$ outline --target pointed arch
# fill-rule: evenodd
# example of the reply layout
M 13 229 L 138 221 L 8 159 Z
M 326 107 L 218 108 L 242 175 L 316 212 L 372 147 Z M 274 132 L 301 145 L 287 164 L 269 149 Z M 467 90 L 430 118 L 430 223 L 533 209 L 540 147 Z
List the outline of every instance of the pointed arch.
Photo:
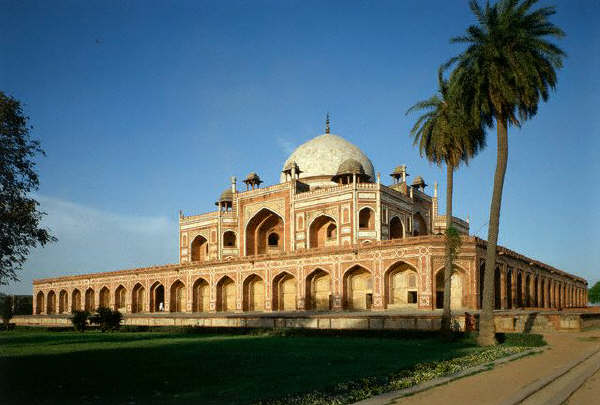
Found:
M 99 307 L 108 308 L 110 307 L 110 292 L 107 286 L 103 286 L 105 287 L 102 287 L 99 293 Z
M 44 297 L 44 293 L 41 291 L 39 291 L 36 296 L 36 309 L 35 313 L 38 314 L 42 314 L 44 311 L 45 306 Z
M 230 312 L 236 310 L 236 298 L 237 298 L 235 281 L 229 276 L 224 276 L 217 282 L 217 292 L 216 296 L 217 300 L 216 305 L 216 310 L 220 312 Z
M 58 314 L 62 314 L 68 311 L 68 295 L 67 290 L 63 289 L 59 291 L 58 308 Z
M 451 287 L 450 308 L 453 310 L 458 310 L 464 307 L 464 299 L 465 293 L 464 289 L 467 282 L 465 270 L 460 267 L 455 265 L 451 277 Z M 445 267 L 440 267 L 435 274 L 436 304 L 436 308 L 443 308 L 444 290 Z
M 209 256 L 208 251 L 208 239 L 201 235 L 197 235 L 192 241 L 190 246 L 191 254 L 191 261 L 194 262 L 207 260 L 208 256 Z
M 415 267 L 403 261 L 399 261 L 391 265 L 384 273 L 384 304 L 386 308 L 399 308 L 403 307 L 410 308 L 416 308 L 418 303 L 418 273 Z
M 398 216 L 394 216 L 390 221 L 389 226 L 389 237 L 391 240 L 404 238 L 405 236 L 404 225 L 401 220 Z
M 192 287 L 193 294 L 192 307 L 192 312 L 208 312 L 210 308 L 209 304 L 210 302 L 210 294 L 209 285 L 208 281 L 201 277 L 197 278 Z
M 96 308 L 95 307 L 95 293 L 92 287 L 90 287 L 86 290 L 85 295 L 85 303 L 84 310 L 90 312 L 94 312 Z
M 165 289 L 163 285 L 160 281 L 155 281 L 150 288 L 150 312 L 160 312 L 165 310 L 164 306 L 165 302 Z
M 309 226 L 309 248 L 318 248 L 326 246 L 337 245 L 337 224 L 334 218 L 326 214 L 322 214 L 313 219 Z
M 142 284 L 138 282 L 135 285 L 132 290 L 131 297 L 131 312 L 136 313 L 145 312 L 145 304 L 146 300 L 145 289 Z
M 71 296 L 71 311 L 78 311 L 82 309 L 81 294 L 81 293 L 79 289 L 76 288 L 72 291 Z
M 264 311 L 265 307 L 265 284 L 263 278 L 256 274 L 251 274 L 243 280 L 243 296 L 242 307 L 243 311 Z
M 114 310 L 119 310 L 117 311 L 125 312 L 126 310 L 126 300 L 127 292 L 125 287 L 121 284 L 116 289 L 114 295 Z
M 184 312 L 186 307 L 186 293 L 185 284 L 179 279 L 174 281 L 171 285 L 170 290 L 170 302 L 169 300 L 170 309 L 169 307 L 170 312 Z
M 49 314 L 54 314 L 56 311 L 56 295 L 54 291 L 55 290 L 50 290 L 47 295 L 46 313 Z
M 332 297 L 333 299 L 331 284 L 331 277 L 329 272 L 320 268 L 316 268 L 306 276 L 305 286 L 306 290 L 306 297 L 305 304 L 306 310 L 321 311 L 332 310 Z
M 371 309 L 372 305 L 373 285 L 373 280 L 371 272 L 361 265 L 354 265 L 345 271 L 343 275 L 343 294 L 344 308 L 352 310 L 364 310 Z
M 295 311 L 297 308 L 297 282 L 295 277 L 286 271 L 278 273 L 273 279 L 272 294 L 272 309 L 276 311 Z
M 501 288 L 501 272 L 499 267 L 497 266 L 494 273 L 494 296 L 495 298 L 494 303 L 495 303 L 494 308 L 498 310 L 501 309 L 502 305 Z
M 364 207 L 359 210 L 359 230 L 371 230 L 375 229 L 375 213 L 371 207 Z
M 424 218 L 421 214 L 421 213 L 418 212 L 413 215 L 413 236 L 417 236 L 426 235 L 429 233 L 427 228 L 427 224 Z
M 279 252 L 283 250 L 284 221 L 282 217 L 273 211 L 267 208 L 262 208 L 248 221 L 245 230 L 246 255 L 256 255 Z
M 223 243 L 223 247 L 226 248 L 233 248 L 237 247 L 237 236 L 235 232 L 231 230 L 228 230 L 223 233 L 223 239 L 222 237 Z

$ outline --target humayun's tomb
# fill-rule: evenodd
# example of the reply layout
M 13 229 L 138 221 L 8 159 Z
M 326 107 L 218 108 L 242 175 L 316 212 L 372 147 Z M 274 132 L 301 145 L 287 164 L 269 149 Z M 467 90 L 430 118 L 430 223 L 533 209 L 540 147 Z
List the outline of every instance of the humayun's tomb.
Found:
M 160 266 L 33 280 L 34 314 L 60 314 L 82 309 L 91 311 L 100 306 L 118 309 L 130 317 L 162 311 L 212 316 L 249 312 L 256 314 L 280 311 L 315 314 L 366 311 L 381 312 L 399 310 L 416 313 L 435 312 L 443 303 L 443 282 L 445 217 L 438 212 L 438 190 L 435 184 L 432 195 L 427 193 L 425 181 L 419 176 L 409 183 L 406 165 L 391 171 L 391 185 L 384 185 L 379 174 L 375 174 L 372 162 L 359 148 L 326 129 L 326 133 L 299 146 L 283 164 L 279 184 L 263 187 L 257 173 L 248 174 L 241 191 L 234 178 L 222 193 L 216 193 L 216 210 L 204 214 L 179 216 L 179 263 Z M 587 280 L 499 246 L 495 282 L 496 309 L 534 308 L 551 309 L 584 307 L 587 302 Z M 453 217 L 453 224 L 462 235 L 462 244 L 451 283 L 451 307 L 458 312 L 480 308 L 486 242 L 469 234 L 469 222 Z

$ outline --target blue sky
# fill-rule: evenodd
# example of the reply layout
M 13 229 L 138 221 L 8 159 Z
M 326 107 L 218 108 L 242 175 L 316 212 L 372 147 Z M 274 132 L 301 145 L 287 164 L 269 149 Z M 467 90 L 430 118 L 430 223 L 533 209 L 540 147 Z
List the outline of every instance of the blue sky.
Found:
M 422 175 L 430 185 L 437 179 L 444 190 L 444 172 L 420 158 L 408 135 L 415 118 L 404 113 L 412 104 L 434 93 L 438 65 L 462 50 L 448 41 L 474 22 L 466 1 L 217 1 L 209 2 L 187 1 L 0 1 L 0 89 L 21 100 L 47 156 L 38 161 L 41 185 L 37 194 L 59 243 L 33 251 L 21 275 L 22 281 L 0 288 L 2 292 L 31 293 L 31 279 L 177 262 L 177 210 L 193 215 L 214 209 L 214 201 L 230 180 L 256 170 L 269 185 L 278 181 L 281 165 L 294 147 L 323 132 L 325 112 L 332 113 L 332 131 L 360 146 L 386 181 L 393 166 L 406 163 L 412 176 Z M 598 189 L 600 122 L 597 108 L 600 103 L 600 28 L 597 24 L 600 1 L 555 1 L 558 13 L 553 19 L 568 35 L 557 43 L 568 53 L 555 94 L 522 129 L 509 129 L 509 160 L 503 199 L 500 244 L 596 282 L 600 277 L 600 193 Z M 455 214 L 470 217 L 472 233 L 485 238 L 496 153 L 495 132 L 490 130 L 487 149 L 455 176 Z

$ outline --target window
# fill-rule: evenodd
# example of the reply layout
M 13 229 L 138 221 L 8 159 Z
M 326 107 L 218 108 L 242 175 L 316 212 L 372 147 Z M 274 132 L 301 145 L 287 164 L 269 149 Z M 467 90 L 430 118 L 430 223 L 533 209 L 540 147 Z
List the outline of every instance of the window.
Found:
M 274 247 L 278 246 L 279 239 L 279 235 L 276 233 L 270 233 L 268 237 L 268 246 Z
M 417 302 L 417 292 L 415 291 L 409 291 L 408 293 L 407 300 L 408 304 L 416 304 Z
M 234 232 L 232 231 L 226 231 L 223 236 L 223 246 L 226 247 L 235 247 L 236 245 L 236 236 Z
M 359 213 L 359 229 L 372 229 L 374 225 L 373 217 L 371 209 L 367 208 L 363 208 Z
M 409 288 L 416 288 L 416 275 L 414 274 L 409 274 L 408 281 Z

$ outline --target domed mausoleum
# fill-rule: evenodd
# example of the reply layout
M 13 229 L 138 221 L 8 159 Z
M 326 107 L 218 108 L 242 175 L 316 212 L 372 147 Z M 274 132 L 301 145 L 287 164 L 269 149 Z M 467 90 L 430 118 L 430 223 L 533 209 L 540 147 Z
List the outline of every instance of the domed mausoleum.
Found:
M 366 154 L 356 146 L 345 139 L 337 135 L 326 133 L 310 140 L 299 146 L 288 158 L 284 163 L 282 173 L 291 163 L 295 162 L 302 172 L 299 177 L 302 182 L 310 185 L 312 188 L 324 186 L 333 185 L 331 178 L 336 175 L 341 164 L 346 160 L 351 159 L 360 163 L 364 169 L 365 173 L 373 183 L 375 180 L 375 176 L 373 164 Z M 281 173 L 281 182 L 285 182 L 285 174 Z
M 438 190 L 435 182 L 432 195 L 427 193 L 425 180 L 420 175 L 409 185 L 406 165 L 390 168 L 392 181 L 382 180 L 365 153 L 344 138 L 329 133 L 328 126 L 326 132 L 299 146 L 282 165 L 280 183 L 264 186 L 259 174 L 252 171 L 243 178 L 240 189 L 234 176 L 225 192 L 213 191 L 217 210 L 189 215 L 179 214 L 179 263 L 143 268 L 33 280 L 34 313 L 39 315 L 67 313 L 83 309 L 92 311 L 99 307 L 110 307 L 124 312 L 126 324 L 177 324 L 167 317 L 154 317 L 153 312 L 170 311 L 178 322 L 184 318 L 188 325 L 223 326 L 243 326 L 247 323 L 231 324 L 233 315 L 218 315 L 231 312 L 395 310 L 430 311 L 441 308 L 444 298 L 444 277 L 446 217 L 438 212 Z M 587 284 L 585 280 L 500 246 L 494 284 L 497 309 L 577 307 L 586 304 Z M 455 261 L 455 271 L 452 275 L 450 305 L 456 312 L 481 308 L 483 269 L 486 257 L 486 242 L 469 234 L 469 222 L 453 216 L 452 225 L 462 236 L 462 245 Z M 304 317 L 297 325 L 315 328 L 314 320 Z M 213 313 L 196 317 L 192 313 Z M 53 316 L 44 321 L 64 318 Z M 404 323 L 394 321 L 397 328 Z

